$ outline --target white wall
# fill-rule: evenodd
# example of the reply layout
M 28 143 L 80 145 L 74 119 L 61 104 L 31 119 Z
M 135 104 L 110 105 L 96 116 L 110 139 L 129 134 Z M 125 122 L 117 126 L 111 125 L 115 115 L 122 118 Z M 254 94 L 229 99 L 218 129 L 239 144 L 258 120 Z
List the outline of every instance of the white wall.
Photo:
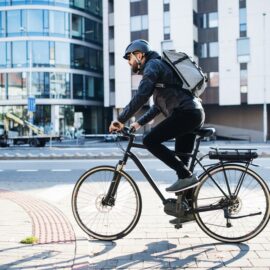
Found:
M 148 40 L 150 44 L 152 49 L 160 53 L 161 51 L 161 42 L 163 39 L 163 0 L 148 0 L 148 22 L 149 29 L 148 34 L 149 40 Z
M 250 39 L 250 50 L 251 52 L 250 61 L 248 64 L 248 104 L 262 104 L 264 101 L 264 87 L 267 89 L 266 94 L 266 99 L 269 104 L 270 100 L 270 70 L 269 66 L 270 60 L 270 34 L 270 0 L 262 0 L 258 1 L 248 0 L 247 3 L 247 19 L 248 23 L 247 28 L 247 34 Z M 262 13 L 266 13 L 265 20 L 265 27 L 264 29 L 263 17 Z M 264 77 L 266 75 L 266 82 L 264 85 Z
M 115 61 L 115 108 L 123 108 L 130 101 L 131 97 L 131 73 L 130 68 L 127 62 L 123 57 L 125 50 L 127 46 L 130 42 L 130 1 L 116 0 L 114 2 L 114 27 L 115 33 L 114 31 Z
M 173 41 L 175 51 L 176 50 L 185 52 L 190 55 L 193 55 L 193 1 L 188 0 L 171 0 L 170 4 L 171 26 L 171 38 Z
M 219 37 L 219 105 L 235 105 L 240 104 L 240 69 L 239 64 L 237 61 L 237 40 L 239 36 L 239 8 L 238 1 L 232 0 L 228 0 L 224 1 L 218 1 L 219 25 L 218 33 Z

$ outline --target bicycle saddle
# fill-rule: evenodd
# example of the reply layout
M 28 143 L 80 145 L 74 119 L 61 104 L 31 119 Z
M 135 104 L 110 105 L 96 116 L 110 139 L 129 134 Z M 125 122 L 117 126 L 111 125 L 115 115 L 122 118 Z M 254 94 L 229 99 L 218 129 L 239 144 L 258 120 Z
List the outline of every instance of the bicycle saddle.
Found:
M 212 136 L 215 132 L 215 128 L 210 128 L 204 127 L 202 128 L 201 128 L 197 130 L 194 131 L 195 134 L 201 137 L 208 137 Z

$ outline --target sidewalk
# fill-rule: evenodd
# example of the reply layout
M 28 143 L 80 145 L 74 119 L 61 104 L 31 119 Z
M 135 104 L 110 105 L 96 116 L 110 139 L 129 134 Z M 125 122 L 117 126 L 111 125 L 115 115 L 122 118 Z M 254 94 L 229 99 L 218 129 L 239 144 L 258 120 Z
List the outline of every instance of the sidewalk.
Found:
M 73 184 L 57 183 L 52 187 L 46 187 L 45 183 L 39 186 L 32 182 L 23 182 L 24 190 L 21 190 L 22 184 L 18 185 L 14 182 L 1 180 L 0 187 L 0 269 L 89 269 L 193 269 L 235 269 L 239 270 L 252 269 L 262 270 L 270 268 L 270 225 L 268 225 L 262 233 L 253 240 L 240 244 L 226 244 L 220 243 L 210 238 L 202 232 L 196 223 L 184 224 L 183 229 L 179 230 L 174 229 L 169 223 L 171 217 L 164 214 L 163 206 L 148 184 L 143 181 L 137 182 L 142 193 L 143 209 L 141 218 L 136 228 L 127 236 L 123 239 L 113 242 L 98 241 L 87 237 L 76 224 L 71 211 L 70 201 Z M 31 235 L 38 236 L 39 243 L 34 245 L 20 244 L 21 239 Z M 164 183 L 158 186 L 164 191 Z

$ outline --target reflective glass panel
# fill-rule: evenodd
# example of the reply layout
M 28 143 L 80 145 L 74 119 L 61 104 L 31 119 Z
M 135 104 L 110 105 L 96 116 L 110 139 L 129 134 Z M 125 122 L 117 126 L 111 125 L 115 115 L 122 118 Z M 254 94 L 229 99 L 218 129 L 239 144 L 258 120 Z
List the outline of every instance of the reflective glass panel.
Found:
M 69 74 L 63 73 L 50 73 L 50 97 L 53 98 L 59 99 L 66 98 L 70 98 L 70 89 L 69 84 L 70 86 L 69 79 Z
M 75 37 L 82 38 L 82 17 L 80 16 L 74 15 L 73 13 L 72 18 L 72 36 Z
M 140 31 L 142 29 L 141 22 L 141 16 L 135 16 L 131 17 L 131 21 L 130 22 L 131 24 L 130 28 L 131 26 L 131 31 Z
M 210 42 L 209 45 L 209 57 L 218 57 L 219 54 L 218 49 L 218 42 Z
M 68 43 L 60 42 L 56 42 L 55 45 L 55 65 L 59 67 L 69 67 L 70 65 L 70 46 Z
M 8 36 L 13 36 L 21 32 L 21 14 L 20 10 L 12 10 L 7 12 L 7 31 Z
M 32 75 L 32 93 L 35 97 L 42 98 L 49 98 L 49 85 L 45 83 L 45 76 L 49 74 L 48 73 L 40 72 L 33 72 Z
M 95 96 L 94 78 L 89 76 L 87 76 L 85 77 L 86 81 L 86 99 L 90 98 L 94 98 Z
M 218 26 L 218 13 L 216 12 L 212 12 L 214 13 L 210 13 L 208 14 L 209 18 L 208 16 L 209 22 L 208 22 L 209 24 L 209 28 L 219 27 Z
M 84 93 L 83 88 L 84 90 L 83 83 L 83 75 L 75 74 L 73 76 L 73 97 L 77 99 L 83 99 L 83 91 Z
M 42 34 L 43 32 L 43 11 L 41 10 L 27 10 L 27 18 L 26 23 L 27 21 L 26 30 L 30 36 L 32 33 L 33 35 L 38 34 Z
M 50 61 L 49 54 L 49 42 L 47 41 L 36 41 L 32 42 L 32 56 L 33 66 L 49 66 L 49 59 Z M 31 44 L 29 44 L 29 53 L 30 55 L 31 45 Z
M 210 72 L 209 75 L 209 86 L 212 87 L 219 87 L 219 73 L 217 72 Z
M 64 36 L 65 34 L 66 29 L 65 24 L 66 20 L 65 19 L 65 13 L 63 12 L 55 11 L 51 11 L 49 12 L 49 16 L 50 34 L 53 35 L 60 36 Z
M 26 66 L 27 61 L 26 56 L 26 51 L 27 53 L 26 46 L 26 41 L 17 41 L 12 43 L 12 66 L 15 67 L 21 67 Z
M 5 83 L 6 79 L 4 78 L 6 78 L 6 74 L 4 73 L 0 73 L 0 98 L 1 100 L 6 99 L 6 94 Z
M 3 12 L 0 12 L 0 36 L 2 37 L 6 35 L 6 20 L 5 11 L 1 11 Z
M 4 42 L 0 42 L 0 67 L 6 67 L 6 43 Z
M 247 38 L 243 39 L 238 39 L 237 42 L 237 47 L 238 55 L 249 55 L 249 39 Z
M 73 50 L 73 56 L 72 65 L 76 68 L 81 68 L 85 67 L 85 63 L 89 62 L 87 57 L 85 57 L 85 50 L 83 46 L 78 45 L 74 45 L 72 46 Z
M 23 99 L 27 97 L 26 82 L 26 78 L 22 76 L 22 73 L 9 73 L 8 76 L 8 98 L 11 99 Z

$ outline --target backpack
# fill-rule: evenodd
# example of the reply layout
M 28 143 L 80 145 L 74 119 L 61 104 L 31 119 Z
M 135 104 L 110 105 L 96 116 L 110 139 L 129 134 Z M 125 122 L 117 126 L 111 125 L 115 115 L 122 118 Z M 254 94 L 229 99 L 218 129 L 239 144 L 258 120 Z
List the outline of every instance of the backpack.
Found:
M 163 60 L 171 66 L 183 83 L 183 84 L 182 88 L 187 90 L 195 96 L 198 97 L 203 93 L 206 87 L 207 83 L 207 79 L 206 77 L 199 66 L 193 61 L 191 59 L 188 55 L 182 52 L 168 51 L 163 51 Z

